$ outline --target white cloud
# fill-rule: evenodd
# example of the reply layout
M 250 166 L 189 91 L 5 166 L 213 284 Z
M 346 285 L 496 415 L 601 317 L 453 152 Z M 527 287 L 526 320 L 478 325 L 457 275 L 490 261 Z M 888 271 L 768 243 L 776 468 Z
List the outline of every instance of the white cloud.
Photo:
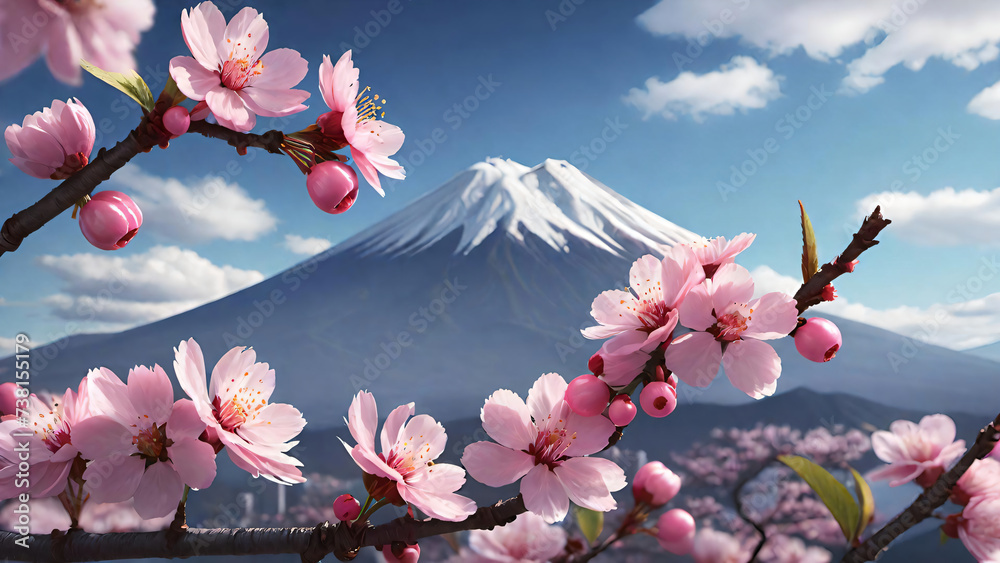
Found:
M 943 246 L 986 244 L 1000 247 L 1000 187 L 989 191 L 963 190 L 959 191 L 949 187 L 924 195 L 914 192 L 883 192 L 869 195 L 857 202 L 856 207 L 859 217 L 871 211 L 875 205 L 881 205 L 883 214 L 893 220 L 892 231 L 895 235 L 919 244 Z
M 985 89 L 980 92 L 971 100 L 967 106 L 967 111 L 974 114 L 994 120 L 1000 119 L 1000 81 Z
M 139 167 L 129 164 L 117 172 L 110 181 L 125 187 L 143 212 L 143 229 L 147 229 L 172 240 L 188 243 L 196 243 L 216 239 L 252 241 L 275 229 L 278 220 L 267 208 L 264 200 L 253 199 L 237 183 L 227 183 L 223 178 L 216 176 L 207 176 L 188 185 L 175 178 L 163 178 L 143 172 Z
M 842 297 L 810 308 L 810 312 L 831 314 L 882 328 L 922 341 L 957 350 L 965 350 L 994 342 L 1000 339 L 1000 293 L 993 293 L 980 298 L 954 302 L 929 304 L 923 307 L 903 306 L 885 309 L 879 309 L 852 302 Z M 795 292 L 800 285 L 799 279 L 783 275 L 766 266 L 761 266 L 751 272 L 755 282 L 757 295 L 772 291 Z
M 731 115 L 737 110 L 743 111 L 765 107 L 769 101 L 780 96 L 779 78 L 767 67 L 746 56 L 736 56 L 727 64 L 721 66 L 719 70 L 700 75 L 688 71 L 665 83 L 654 77 L 647 79 L 644 88 L 632 88 L 623 100 L 644 111 L 647 118 L 654 114 L 659 114 L 668 119 L 676 119 L 678 114 L 690 114 L 695 121 L 701 122 L 708 114 Z
M 791 5 L 785 0 L 662 0 L 638 17 L 639 24 L 654 34 L 685 36 L 705 45 L 714 38 L 739 37 L 746 43 L 775 55 L 790 54 L 800 47 L 812 58 L 825 61 L 838 57 L 849 47 L 865 43 L 864 53 L 846 63 L 848 74 L 843 81 L 843 89 L 853 92 L 863 92 L 883 82 L 886 71 L 901 64 L 913 71 L 921 69 L 930 58 L 939 58 L 959 67 L 971 70 L 996 58 L 1000 52 L 1000 3 L 971 0 L 932 1 L 928 0 L 844 0 L 837 2 L 822 0 L 800 0 Z
M 121 257 L 103 254 L 43 255 L 36 260 L 39 266 L 66 281 L 63 292 L 44 299 L 55 315 L 63 319 L 91 321 L 97 324 L 95 328 L 108 329 L 107 323 L 116 328 L 124 328 L 165 318 L 227 295 L 265 279 L 260 272 L 235 268 L 227 265 L 218 266 L 193 251 L 176 247 L 157 246 L 144 253 Z
M 314 255 L 323 252 L 332 246 L 331 241 L 323 238 L 316 237 L 306 238 L 298 235 L 290 234 L 286 234 L 284 238 L 285 247 L 290 251 L 296 254 L 309 255 Z
M 5 357 L 11 355 L 15 353 L 15 341 L 13 338 L 9 338 L 0 336 L 0 357 Z

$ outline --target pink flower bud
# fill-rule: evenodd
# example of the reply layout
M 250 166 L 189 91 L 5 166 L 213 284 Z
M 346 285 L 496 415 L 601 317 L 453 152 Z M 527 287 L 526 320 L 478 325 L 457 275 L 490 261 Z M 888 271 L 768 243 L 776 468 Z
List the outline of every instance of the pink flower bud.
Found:
M 593 374 L 598 376 L 603 374 L 604 370 L 604 361 L 602 357 L 599 353 L 595 353 L 588 361 L 588 368 Z
M 16 393 L 18 386 L 13 382 L 6 382 L 0 385 L 0 416 L 16 415 Z M 8 353 L 13 352 L 13 350 L 4 350 L 4 353 Z
M 601 414 L 607 405 L 610 398 L 610 389 L 606 383 L 591 374 L 585 374 L 574 379 L 569 383 L 565 394 L 565 398 L 571 409 L 579 415 L 589 417 Z
M 824 301 L 833 301 L 837 297 L 835 287 L 831 284 L 827 284 L 823 289 L 821 295 L 821 299 Z
M 81 230 L 87 240 L 94 246 L 103 250 L 114 250 L 125 247 L 137 232 L 142 223 L 142 214 L 139 208 L 131 198 L 125 194 L 117 191 L 103 191 L 92 195 L 90 200 L 80 209 L 79 222 Z
M 640 394 L 640 404 L 644 412 L 650 416 L 658 418 L 667 416 L 675 409 L 677 401 L 675 389 L 665 382 L 661 381 L 656 381 L 646 384 Z
M 172 136 L 177 137 L 187 132 L 189 128 L 191 120 L 191 116 L 186 109 L 180 106 L 175 106 L 168 109 L 163 116 L 163 123 L 164 127 Z
M 681 555 L 689 553 L 693 545 L 696 527 L 694 518 L 686 511 L 681 509 L 673 509 L 664 513 L 659 517 L 657 525 L 657 538 L 661 546 L 666 550 L 676 554 Z
M 352 206 L 358 195 L 358 178 L 353 168 L 339 161 L 331 160 L 322 162 L 313 166 L 307 177 L 307 187 L 309 194 L 315 205 L 325 212 L 333 214 L 339 214 L 344 212 Z
M 637 410 L 634 404 L 628 395 L 619 395 L 610 403 L 608 415 L 610 419 L 616 426 L 621 427 L 626 426 L 632 422 L 636 415 Z
M 383 546 L 382 553 L 387 563 L 417 563 L 420 555 L 420 548 L 418 544 L 408 545 L 402 542 L 393 542 L 392 544 Z
M 6 128 L 5 139 L 8 147 L 13 156 L 10 161 L 25 173 L 41 179 L 66 179 L 87 165 L 96 137 L 96 128 L 91 114 L 79 100 L 72 99 L 65 102 L 54 100 L 51 106 L 24 118 L 22 125 L 13 124 Z
M 336 498 L 333 504 L 333 508 L 335 515 L 340 521 L 349 522 L 358 518 L 361 512 L 361 508 L 359 503 L 351 494 L 343 494 Z
M 642 501 L 653 508 L 659 508 L 674 498 L 681 488 L 681 478 L 674 473 L 658 460 L 646 464 L 637 472 L 633 481 L 633 495 L 637 503 Z
M 815 362 L 825 362 L 831 360 L 836 354 L 842 343 L 842 336 L 837 326 L 830 320 L 818 317 L 814 317 L 807 320 L 805 324 L 797 329 L 794 337 L 796 348 L 803 357 Z

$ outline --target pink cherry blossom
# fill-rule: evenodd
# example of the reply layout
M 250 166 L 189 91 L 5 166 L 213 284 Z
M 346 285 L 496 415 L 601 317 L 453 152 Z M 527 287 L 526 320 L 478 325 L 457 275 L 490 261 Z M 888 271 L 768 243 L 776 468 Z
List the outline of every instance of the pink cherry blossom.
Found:
M 963 511 L 959 519 L 958 532 L 960 538 L 966 548 L 980 563 L 992 563 L 1000 560 L 1000 495 L 994 494 L 973 498 Z
M 648 254 L 635 261 L 630 272 L 630 291 L 614 290 L 605 291 L 593 301 L 591 314 L 600 325 L 582 330 L 584 337 L 595 339 L 612 338 L 605 342 L 599 353 L 603 361 L 603 371 L 606 382 L 612 386 L 626 385 L 638 374 L 649 359 L 649 354 L 669 339 L 678 321 L 678 307 L 690 290 L 704 279 L 704 273 L 693 250 L 683 244 L 670 249 L 661 261 Z
M 833 554 L 819 546 L 807 546 L 801 539 L 783 534 L 770 534 L 760 554 L 760 560 L 769 563 L 830 563 Z
M 472 443 L 465 448 L 462 460 L 471 477 L 491 487 L 500 487 L 521 479 L 520 489 L 526 508 L 551 524 L 566 517 L 570 500 L 580 506 L 597 511 L 612 511 L 617 505 L 611 493 L 622 489 L 626 484 L 624 473 L 618 465 L 607 459 L 588 456 L 604 449 L 616 426 L 604 416 L 585 417 L 574 413 L 565 400 L 567 384 L 557 373 L 541 375 L 529 392 L 526 404 L 516 393 L 502 389 L 497 391 L 486 401 L 481 413 L 484 429 L 497 443 L 484 441 Z
M 66 179 L 87 164 L 95 142 L 96 129 L 92 116 L 83 104 L 74 98 L 67 101 L 53 100 L 51 107 L 25 117 L 21 125 L 13 124 L 5 129 L 5 140 L 13 157 L 10 161 L 25 173 L 37 178 L 48 179 Z
M 664 364 L 684 382 L 697 387 L 707 387 L 716 375 L 721 361 L 730 382 L 739 389 L 755 399 L 774 394 L 781 370 L 781 361 L 774 349 L 764 341 L 782 337 L 796 327 L 797 313 L 795 301 L 788 295 L 778 292 L 769 293 L 756 300 L 751 300 L 754 290 L 754 283 L 748 271 L 741 266 L 731 263 L 720 266 L 712 278 L 692 289 L 680 307 L 680 322 L 695 331 L 674 339 L 666 349 Z
M 256 123 L 256 116 L 283 117 L 307 109 L 302 103 L 309 95 L 307 91 L 291 89 L 306 76 L 308 64 L 294 49 L 277 49 L 265 54 L 269 36 L 267 23 L 255 9 L 246 7 L 239 11 L 227 25 L 223 14 L 213 3 L 206 1 L 188 11 L 182 11 L 181 25 L 185 41 L 194 57 L 178 56 L 170 60 L 170 73 L 182 93 L 191 99 L 206 102 L 219 124 L 233 130 L 244 132 L 252 130 Z
M 85 382 L 80 385 L 78 393 L 68 388 L 62 396 L 33 395 L 28 396 L 27 419 L 8 419 L 0 424 L 0 499 L 16 498 L 19 493 L 28 492 L 34 499 L 59 495 L 65 490 L 71 469 L 79 451 L 72 439 L 79 439 L 78 423 L 90 416 L 90 405 Z M 26 489 L 18 486 L 19 461 L 27 461 L 30 465 L 30 486 Z M 27 460 L 20 457 L 18 447 L 27 441 L 28 446 Z M 24 420 L 28 421 L 27 429 L 21 426 Z M 26 439 L 22 436 L 26 433 L 31 435 Z
M 462 521 L 477 509 L 475 501 L 455 493 L 465 482 L 465 471 L 457 465 L 432 462 L 444 452 L 447 438 L 444 428 L 429 415 L 414 415 L 414 403 L 403 405 L 393 410 L 386 419 L 381 434 L 381 454 L 375 453 L 375 435 L 378 423 L 377 405 L 372 394 L 362 391 L 352 400 L 347 421 L 349 429 L 357 444 L 353 448 L 344 443 L 353 459 L 370 478 L 365 479 L 371 496 L 412 504 L 432 517 L 448 521 Z
M 380 195 L 385 196 L 377 173 L 396 179 L 405 179 L 403 167 L 390 157 L 400 149 L 404 140 L 404 135 L 400 128 L 379 119 L 384 113 L 378 113 L 385 101 L 377 95 L 367 95 L 368 87 L 359 94 L 359 70 L 353 66 L 352 51 L 347 50 L 334 66 L 329 56 L 325 54 L 319 70 L 319 85 L 323 98 L 331 111 L 320 116 L 316 123 L 325 135 L 342 141 L 351 146 L 351 155 L 364 177 Z
M 514 522 L 488 530 L 472 530 L 469 536 L 469 547 L 477 555 L 479 563 L 533 563 L 550 561 L 562 553 L 567 542 L 567 533 L 561 526 L 547 524 L 543 518 L 531 512 L 527 512 L 517 516 Z
M 275 373 L 268 364 L 256 362 L 256 354 L 252 348 L 235 347 L 225 354 L 214 366 L 209 384 L 206 389 L 206 366 L 201 348 L 194 339 L 181 342 L 175 350 L 174 370 L 181 387 L 193 402 L 199 416 L 208 429 L 210 440 L 224 446 L 233 462 L 255 477 L 261 476 L 281 484 L 301 483 L 305 481 L 299 469 L 301 462 L 285 453 L 298 442 L 289 442 L 300 433 L 306 422 L 299 411 L 290 405 L 282 403 L 269 403 L 275 384 Z
M 740 541 L 732 535 L 709 528 L 703 528 L 695 535 L 691 555 L 696 563 L 743 563 L 746 559 Z
M 957 504 L 966 505 L 971 498 L 992 494 L 1000 494 L 1000 461 L 992 458 L 976 459 L 969 468 L 958 481 L 952 492 L 951 500 Z
M 965 440 L 955 440 L 956 428 L 953 420 L 945 414 L 935 414 L 923 417 L 918 425 L 908 420 L 896 420 L 890 426 L 890 431 L 875 431 L 872 436 L 872 448 L 877 457 L 889 465 L 869 473 L 869 480 L 890 480 L 889 485 L 895 487 L 916 479 L 926 472 L 936 478 L 965 452 Z
M 93 415 L 77 424 L 73 441 L 85 458 L 92 460 L 84 473 L 85 487 L 95 502 L 122 502 L 132 498 L 135 511 L 143 518 L 162 517 L 176 509 L 186 485 L 195 489 L 209 487 L 216 475 L 215 453 L 211 445 L 198 440 L 206 427 L 193 403 L 186 399 L 173 401 L 173 390 L 167 374 L 158 365 L 153 368 L 138 366 L 130 371 L 127 384 L 106 368 L 91 370 L 87 377 L 88 392 Z
M 729 241 L 724 237 L 720 236 L 710 240 L 704 239 L 686 244 L 695 250 L 707 278 L 712 278 L 721 265 L 734 262 L 735 256 L 750 246 L 757 235 L 750 233 L 742 233 Z
M 73 85 L 82 85 L 81 58 L 105 70 L 123 73 L 136 67 L 133 51 L 138 43 L 140 34 L 152 27 L 155 8 L 152 0 L 78 0 L 69 2 L 53 0 L 1 0 L 0 5 L 0 33 L 4 46 L 0 60 L 0 80 L 4 80 L 23 70 L 44 52 L 49 69 L 58 80 Z

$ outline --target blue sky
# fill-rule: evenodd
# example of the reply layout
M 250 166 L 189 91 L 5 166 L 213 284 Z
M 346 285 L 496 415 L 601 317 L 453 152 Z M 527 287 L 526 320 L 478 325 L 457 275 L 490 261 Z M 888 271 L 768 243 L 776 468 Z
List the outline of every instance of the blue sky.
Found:
M 477 161 L 499 155 L 532 166 L 547 158 L 566 159 L 638 204 L 704 236 L 759 233 L 741 260 L 767 289 L 794 286 L 800 251 L 797 198 L 810 210 L 824 261 L 833 257 L 877 200 L 894 223 L 853 274 L 836 285 L 843 298 L 827 310 L 958 349 L 1000 340 L 1000 161 L 995 157 L 1000 125 L 1000 9 L 975 2 L 806 2 L 792 15 L 777 0 L 602 2 L 591 0 L 480 2 L 306 2 L 253 2 L 270 24 L 270 48 L 297 48 L 311 65 L 301 88 L 311 91 L 310 109 L 277 123 L 258 120 L 258 133 L 274 126 L 291 132 L 307 126 L 326 109 L 317 89 L 317 70 L 323 53 L 336 57 L 351 47 L 363 83 L 388 99 L 385 120 L 400 126 L 408 137 L 400 153 L 409 178 L 389 184 L 384 200 L 365 185 L 349 213 L 332 217 L 316 209 L 306 194 L 304 178 L 288 158 L 257 152 L 242 158 L 221 142 L 189 134 L 138 158 L 104 187 L 146 197 L 146 225 L 128 247 L 112 254 L 96 250 L 85 241 L 68 212 L 26 240 L 19 251 L 0 257 L 0 346 L 22 330 L 45 342 L 72 332 L 118 330 L 183 310 L 265 278 L 303 259 L 295 240 L 317 238 L 334 244 L 391 214 Z M 58 98 L 80 97 L 99 124 L 98 146 L 111 146 L 138 122 L 138 110 L 117 92 L 90 77 L 81 88 L 59 83 L 41 60 L 0 85 L 0 126 L 5 127 Z M 190 54 L 180 34 L 180 10 L 189 3 L 157 2 L 155 22 L 135 51 L 139 71 L 158 92 L 171 57 Z M 31 204 L 56 183 L 29 178 L 8 162 L 3 146 L 0 173 L 5 217 Z M 108 287 L 107 276 L 124 267 L 135 276 L 126 293 L 81 310 L 85 287 Z M 170 220 L 186 197 L 217 193 L 191 225 Z M 732 192 L 734 169 L 752 173 Z M 614 123 L 612 141 L 600 137 Z

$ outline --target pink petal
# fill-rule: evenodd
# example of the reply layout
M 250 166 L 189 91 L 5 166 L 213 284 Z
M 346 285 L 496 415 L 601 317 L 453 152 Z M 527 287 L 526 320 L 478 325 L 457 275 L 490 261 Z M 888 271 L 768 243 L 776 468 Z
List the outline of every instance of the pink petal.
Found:
M 183 494 L 184 484 L 178 474 L 170 464 L 158 462 L 150 466 L 143 475 L 135 492 L 133 507 L 138 515 L 144 519 L 148 519 L 166 516 L 176 509 Z
M 600 458 L 571 458 L 563 462 L 553 470 L 564 488 L 571 501 L 580 506 L 596 511 L 605 512 L 615 509 L 617 505 L 605 483 L 603 472 L 606 468 L 603 464 L 593 462 Z M 625 473 L 618 469 L 623 481 Z
M 884 431 L 874 431 L 871 437 L 872 449 L 879 459 L 887 463 L 893 463 L 910 459 L 910 455 L 904 443 L 896 433 Z
M 176 83 L 178 88 L 184 95 L 193 100 L 203 101 L 211 90 L 219 86 L 220 82 L 220 74 L 216 71 L 205 68 L 193 58 L 185 56 L 176 56 L 169 61 L 169 73 Z
M 240 93 L 241 97 L 249 109 L 258 115 L 269 117 L 281 117 L 300 112 L 308 108 L 301 103 L 311 95 L 305 90 L 275 89 L 262 88 L 255 85 L 243 89 Z
M 24 158 L 15 157 L 8 160 L 22 171 L 27 174 L 33 177 L 43 179 L 50 179 L 57 167 L 49 166 L 37 163 L 33 161 L 22 159 Z
M 870 481 L 884 480 L 888 479 L 892 488 L 910 482 L 920 475 L 924 469 L 922 465 L 914 463 L 904 463 L 888 465 L 873 471 L 869 472 L 868 477 Z
M 244 445 L 236 445 L 231 441 L 227 441 L 226 437 L 233 437 L 233 434 L 224 434 L 220 437 L 225 444 L 230 458 L 238 467 L 250 473 L 254 477 L 262 476 L 266 479 L 282 484 L 289 484 L 300 483 L 305 481 L 297 467 L 302 465 L 299 461 L 288 456 L 272 454 L 270 459 L 252 451 Z M 293 463 L 287 463 L 279 460 L 288 458 Z
M 169 417 L 167 427 L 170 439 L 175 440 L 187 438 L 197 439 L 206 429 L 206 423 L 200 415 L 195 405 L 191 400 L 185 399 L 179 399 L 174 405 Z
M 52 109 L 55 117 L 54 121 L 55 125 L 54 134 L 66 154 L 84 153 L 89 156 L 92 150 L 96 133 L 92 116 L 86 108 L 78 100 L 65 103 L 54 99 Z
M 382 451 L 386 453 L 392 450 L 395 444 L 401 441 L 402 438 L 403 426 L 407 419 L 415 413 L 414 403 L 404 404 L 394 409 L 387 418 L 384 424 L 380 437 Z
M 397 442 L 396 447 L 397 454 L 406 451 L 413 451 L 415 457 L 423 462 L 434 460 L 444 451 L 447 439 L 443 426 L 432 417 L 425 414 L 415 416 L 409 420 L 402 430 L 401 435 L 404 445 Z
M 4 56 L 0 58 L 0 82 L 17 74 L 34 61 L 42 52 L 46 37 L 45 33 L 35 33 L 30 38 L 20 33 L 20 28 L 25 24 L 22 18 L 26 17 L 30 18 L 38 9 L 37 3 L 29 2 L 5 2 L 4 7 L 4 17 L 0 17 L 0 37 L 5 38 Z M 13 48 L 14 39 L 15 35 L 19 36 L 16 41 L 17 48 Z
M 755 340 L 739 340 L 730 343 L 723 356 L 723 366 L 730 381 L 733 385 L 753 398 L 757 399 L 772 395 L 776 388 L 776 383 L 781 371 L 781 359 L 770 345 L 764 342 Z
M 569 506 L 569 498 L 559 478 L 545 465 L 537 465 L 522 478 L 520 490 L 523 496 L 525 506 L 531 512 L 541 517 L 549 524 L 565 519 Z
M 798 314 L 795 300 L 789 295 L 779 292 L 773 292 L 764 295 L 750 306 L 753 311 L 747 329 L 741 337 L 762 340 L 778 339 L 785 336 L 796 327 Z
M 746 304 L 750 302 L 754 291 L 754 284 L 752 278 L 747 270 L 741 266 L 731 263 L 720 266 L 713 276 L 711 283 L 713 305 L 716 311 L 724 311 L 734 303 Z
M 72 463 L 61 463 L 43 462 L 39 464 L 33 464 L 30 471 L 30 476 L 32 480 L 30 490 L 31 497 L 36 498 L 44 498 L 58 495 L 66 489 L 67 485 L 67 479 L 72 466 Z
M 205 69 L 217 69 L 222 59 L 216 45 L 223 38 L 226 28 L 225 17 L 217 7 L 211 2 L 206 1 L 191 9 L 190 15 L 186 10 L 182 10 L 181 21 L 182 32 L 185 42 L 196 60 Z
M 25 126 L 16 134 L 18 146 L 24 154 L 16 154 L 15 147 L 11 146 L 12 152 L 15 156 L 20 156 L 38 163 L 58 168 L 64 163 L 66 154 L 58 140 L 50 133 L 35 126 Z
M 662 283 L 663 267 L 660 259 L 648 254 L 636 260 L 630 268 L 630 289 L 636 292 L 640 302 L 661 302 L 663 298 L 663 288 Z
M 335 65 L 329 65 L 330 60 L 328 56 L 324 57 L 325 69 L 321 68 L 320 81 L 320 87 L 327 105 L 334 111 L 343 112 L 350 106 L 354 105 L 359 87 L 359 70 L 353 66 L 352 52 L 349 50 L 343 54 Z
M 489 436 L 504 446 L 517 450 L 526 449 L 534 442 L 537 432 L 535 427 L 531 420 L 526 404 L 517 394 L 504 388 L 495 392 L 487 399 L 481 413 L 484 428 Z
M 82 475 L 86 482 L 85 487 L 91 495 L 91 501 L 96 503 L 115 502 L 123 502 L 133 497 L 145 471 L 145 461 L 137 456 L 119 456 L 92 461 Z
M 308 71 L 308 63 L 295 49 L 281 48 L 267 52 L 259 59 L 262 64 L 261 74 L 254 83 L 253 87 L 262 89 L 285 90 L 292 88 L 302 81 Z
M 482 441 L 469 444 L 465 449 L 461 461 L 472 478 L 485 485 L 493 487 L 499 487 L 515 482 L 526 474 L 534 467 L 534 457 L 522 451 L 510 449 L 495 443 Z
M 697 331 L 704 331 L 716 323 L 716 317 L 713 313 L 714 305 L 707 285 L 701 284 L 691 289 L 679 307 L 680 322 L 684 326 Z
M 377 171 L 372 163 L 368 159 L 362 151 L 351 145 L 351 155 L 366 181 L 375 189 L 377 193 L 384 197 L 384 192 L 381 186 Z
M 133 435 L 130 430 L 111 417 L 104 415 L 96 415 L 81 421 L 73 428 L 72 439 L 73 443 L 80 451 L 85 459 L 99 460 L 115 456 L 124 457 L 136 452 L 135 446 L 131 443 Z
M 601 325 L 587 328 L 583 332 L 584 336 L 593 339 L 601 339 L 610 337 L 631 329 L 642 326 L 635 314 L 636 301 L 629 291 L 609 290 L 602 293 L 595 298 L 592 304 L 591 315 Z
M 643 351 L 647 340 L 645 332 L 633 329 L 607 340 L 602 346 L 600 352 L 604 362 L 604 379 L 608 385 L 613 386 L 627 385 L 637 376 L 649 359 L 649 354 Z
M 354 398 L 348 412 L 348 427 L 357 444 L 370 450 L 374 449 L 374 438 L 378 423 L 378 419 L 376 403 L 373 395 L 366 391 L 361 391 Z
M 553 411 L 556 405 L 563 402 L 568 383 L 557 373 L 547 373 L 539 377 L 528 392 L 527 407 L 532 418 L 539 424 L 547 418 Z
M 356 446 L 350 450 L 350 454 L 355 463 L 367 473 L 377 476 L 384 477 L 397 482 L 402 481 L 403 477 L 394 469 L 390 467 L 383 461 L 371 450 Z
M 68 14 L 59 14 L 53 16 L 45 31 L 49 34 L 46 49 L 46 62 L 53 75 L 59 80 L 70 85 L 77 86 L 82 85 L 82 69 L 79 63 L 83 53 L 80 37 Z
M 378 120 L 368 120 L 357 124 L 353 131 L 345 127 L 345 137 L 351 145 L 365 153 L 381 171 L 380 163 L 390 164 L 393 168 L 398 167 L 397 163 L 379 158 L 391 156 L 397 152 L 404 141 L 405 136 L 398 126 Z
M 447 521 L 462 521 L 477 510 L 477 504 L 469 498 L 453 493 L 465 483 L 465 471 L 458 467 L 450 464 L 439 464 L 427 468 L 421 475 L 418 481 L 399 485 L 398 490 L 403 499 L 413 504 L 432 517 Z
M 255 52 L 258 58 L 260 53 L 264 53 L 268 44 L 269 32 L 267 24 L 262 15 L 252 8 L 244 6 L 230 21 L 225 30 L 224 37 L 217 44 L 218 51 L 222 59 L 237 60 L 246 55 L 252 56 Z
M 306 423 L 300 411 L 290 405 L 282 403 L 271 403 L 256 413 L 251 422 L 244 424 L 236 431 L 242 436 L 252 443 L 261 444 L 278 444 L 289 441 L 299 434 Z
M 139 418 L 139 425 L 146 429 L 148 423 L 162 424 L 170 418 L 174 404 L 173 389 L 167 374 L 160 366 L 156 365 L 152 370 L 144 366 L 139 366 L 130 371 L 128 378 L 127 392 L 130 400 Z
M 615 425 L 607 418 L 603 416 L 594 416 L 588 417 L 579 415 L 574 412 L 570 411 L 566 420 L 565 426 L 567 433 L 571 436 L 575 436 L 570 445 L 563 454 L 572 457 L 589 455 L 599 452 L 608 446 L 608 440 L 615 431 Z
M 182 341 L 175 350 L 175 359 L 173 364 L 175 375 L 182 389 L 193 401 L 201 416 L 207 418 L 211 415 L 211 402 L 207 393 L 207 378 L 205 364 L 202 350 L 195 340 L 192 338 L 186 341 Z
M 924 438 L 924 441 L 941 447 L 944 445 L 954 442 L 956 434 L 956 427 L 954 421 L 946 415 L 942 414 L 931 414 L 923 417 L 919 424 L 919 431 Z
M 183 483 L 194 489 L 203 489 L 210 486 L 216 475 L 215 449 L 209 444 L 195 439 L 182 439 L 175 442 L 168 450 L 171 465 Z
M 711 334 L 703 332 L 693 332 L 677 337 L 668 345 L 664 355 L 664 365 L 684 382 L 695 387 L 708 387 L 717 375 L 723 356 L 721 345 Z
M 235 92 L 221 85 L 218 85 L 206 93 L 205 100 L 220 125 L 238 132 L 247 132 L 254 128 L 256 121 L 256 115 L 249 111 L 241 96 Z
M 705 279 L 704 270 L 701 266 L 696 254 L 687 245 L 677 245 L 668 250 L 662 262 L 663 300 L 667 307 L 674 308 L 678 307 L 689 291 Z

